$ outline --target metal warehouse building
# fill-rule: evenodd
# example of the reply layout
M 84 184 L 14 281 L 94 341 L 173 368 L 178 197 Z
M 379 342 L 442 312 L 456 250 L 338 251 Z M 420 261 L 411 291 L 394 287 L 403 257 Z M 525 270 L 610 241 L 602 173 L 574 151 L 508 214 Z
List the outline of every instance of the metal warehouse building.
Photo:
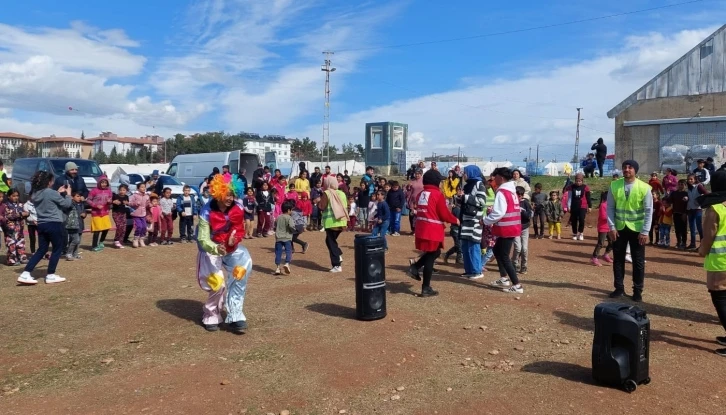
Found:
M 627 159 L 637 160 L 643 173 L 654 171 L 666 167 L 675 167 L 679 173 L 695 168 L 694 160 L 712 154 L 717 163 L 722 162 L 726 143 L 726 24 L 607 113 L 608 117 L 615 120 L 615 147 L 616 165 Z

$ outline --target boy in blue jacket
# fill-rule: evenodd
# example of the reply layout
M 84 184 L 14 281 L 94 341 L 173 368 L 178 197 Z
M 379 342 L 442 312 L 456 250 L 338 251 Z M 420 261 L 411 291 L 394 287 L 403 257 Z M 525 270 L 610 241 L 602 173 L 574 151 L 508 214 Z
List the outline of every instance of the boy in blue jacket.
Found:
M 186 184 L 183 188 L 183 195 L 181 195 L 177 198 L 176 209 L 180 217 L 179 225 L 180 239 L 181 243 L 191 243 L 194 238 L 193 223 L 194 225 L 194 218 L 198 213 L 198 207 L 195 195 L 191 193 L 191 187 Z
M 392 236 L 400 236 L 400 225 L 402 210 L 406 201 L 404 193 L 398 181 L 393 180 L 389 182 L 391 188 L 386 197 L 386 202 L 390 210 L 391 219 L 390 220 L 390 226 L 387 232 Z
M 388 250 L 386 235 L 390 225 L 391 211 L 385 199 L 385 191 L 382 190 L 374 194 L 377 201 L 377 207 L 375 217 L 375 224 L 372 230 L 372 236 L 382 236 L 386 253 Z

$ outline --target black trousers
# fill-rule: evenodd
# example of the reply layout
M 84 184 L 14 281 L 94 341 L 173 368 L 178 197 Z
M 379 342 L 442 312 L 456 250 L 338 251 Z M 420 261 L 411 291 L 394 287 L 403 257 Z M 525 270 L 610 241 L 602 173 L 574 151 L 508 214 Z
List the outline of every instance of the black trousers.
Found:
M 105 231 L 97 231 L 93 232 L 92 237 L 92 247 L 94 247 L 98 246 L 99 242 L 102 243 L 104 242 L 107 236 L 108 232 L 108 230 L 103 230 Z M 100 236 L 100 241 L 99 239 Z
M 297 244 L 301 246 L 302 248 L 307 243 L 299 238 L 300 234 L 299 233 L 295 233 L 292 237 L 292 241 L 291 241 L 293 244 Z
M 571 208 L 570 213 L 570 219 L 572 230 L 573 235 L 580 233 L 583 233 L 585 224 L 585 218 L 588 210 L 582 208 L 578 206 L 579 207 Z
M 630 246 L 633 269 L 633 290 L 641 293 L 644 287 L 645 265 L 645 245 L 641 245 L 638 239 L 639 233 L 626 228 L 617 232 L 619 235 L 614 244 L 613 272 L 614 276 L 614 288 L 624 290 L 625 261 L 626 251 L 629 244 Z
M 434 263 L 441 253 L 440 249 L 432 252 L 425 252 L 413 265 L 418 269 L 423 268 L 423 279 L 422 288 L 430 287 L 431 278 L 433 273 Z
M 519 280 L 510 256 L 515 238 L 506 238 L 498 237 L 493 248 L 494 257 L 496 258 L 499 271 L 501 277 L 508 277 L 513 285 L 519 284 Z
M 584 168 L 583 170 L 585 177 L 586 178 L 591 177 L 595 177 L 594 168 Z
M 325 229 L 326 237 L 325 242 L 327 247 L 329 251 L 331 263 L 332 267 L 340 266 L 341 262 L 340 258 L 342 254 L 342 250 L 339 248 L 337 240 L 342 231 L 341 230 L 337 230 Z
M 454 242 L 454 246 L 451 247 L 445 254 L 447 257 L 456 254 L 456 259 L 458 260 L 462 257 L 461 245 L 458 232 L 457 233 L 451 232 L 451 236 Z
M 193 221 L 193 216 L 180 216 L 179 227 L 180 239 L 192 240 L 194 238 Z
M 598 166 L 599 174 L 602 179 L 603 176 L 603 168 L 605 160 L 606 159 L 597 158 L 596 159 Z
M 712 301 L 715 308 L 720 321 L 724 329 L 726 329 L 726 290 L 722 290 L 720 291 L 709 291 L 711 295 Z
M 129 240 L 130 236 L 134 229 L 134 225 L 132 224 L 130 225 L 127 223 L 126 229 L 123 242 L 130 242 Z
M 532 219 L 533 223 L 535 236 L 544 236 L 545 225 L 546 221 L 546 216 L 544 211 L 544 207 L 539 209 L 535 209 L 534 215 Z
M 31 254 L 35 253 L 36 249 L 37 227 L 37 225 L 28 225 L 29 242 L 30 246 Z
M 599 257 L 599 253 L 602 248 L 605 247 L 605 255 L 608 255 L 613 250 L 612 243 L 611 239 L 608 232 L 598 232 L 598 240 L 592 255 L 592 258 L 596 258 Z
M 410 210 L 408 215 L 410 227 L 412 234 L 414 233 L 415 229 L 415 214 L 413 210 Z
M 677 245 L 685 246 L 687 242 L 687 219 L 683 217 L 686 215 L 682 213 L 677 213 L 673 212 L 673 220 L 676 238 Z

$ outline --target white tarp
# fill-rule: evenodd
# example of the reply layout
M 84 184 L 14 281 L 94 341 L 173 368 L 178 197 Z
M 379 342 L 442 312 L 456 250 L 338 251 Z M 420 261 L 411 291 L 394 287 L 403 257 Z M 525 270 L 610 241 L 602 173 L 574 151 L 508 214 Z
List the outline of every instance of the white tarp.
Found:
M 549 176 L 559 176 L 559 172 L 557 163 L 551 162 L 544 166 L 544 175 Z
M 348 170 L 350 176 L 361 176 L 365 174 L 365 163 L 361 161 L 349 160 L 344 161 L 331 161 L 327 163 L 322 163 L 319 161 L 300 161 L 293 163 L 292 168 L 291 176 L 295 176 L 299 175 L 299 163 L 304 162 L 308 171 L 312 172 L 315 167 L 319 167 L 322 173 L 325 171 L 324 167 L 327 165 L 331 167 L 331 172 L 336 174 L 338 173 L 342 173 L 346 170 Z M 283 172 L 285 175 L 287 172 Z
M 99 165 L 102 171 L 109 177 L 116 172 L 117 168 L 121 168 L 124 173 L 134 173 L 144 175 L 151 175 L 154 170 L 158 170 L 162 174 L 168 170 L 169 164 L 167 163 L 149 163 L 147 164 L 139 164 L 135 165 L 129 164 L 103 164 Z

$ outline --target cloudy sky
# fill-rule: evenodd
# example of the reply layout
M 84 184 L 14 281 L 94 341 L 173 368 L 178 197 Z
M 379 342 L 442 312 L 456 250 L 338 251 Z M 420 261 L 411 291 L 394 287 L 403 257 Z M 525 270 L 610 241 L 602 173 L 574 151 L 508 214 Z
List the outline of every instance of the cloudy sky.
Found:
M 28 0 L 3 4 L 0 16 L 0 130 L 39 136 L 53 135 L 94 136 L 105 130 L 128 136 L 221 130 L 305 137 L 320 141 L 323 106 L 322 50 L 333 50 L 331 143 L 363 143 L 365 122 L 394 121 L 409 123 L 410 149 L 439 154 L 455 153 L 460 146 L 465 154 L 518 161 L 539 144 L 541 159 L 572 157 L 577 107 L 583 107 L 582 151 L 600 136 L 613 148 L 613 123 L 605 113 L 725 22 L 726 2 L 717 0 L 696 1 L 660 9 L 686 0 L 585 1 L 577 3 L 562 0 L 505 2 L 410 0 L 379 1 L 287 0 L 131 0 L 90 8 L 86 0 Z

